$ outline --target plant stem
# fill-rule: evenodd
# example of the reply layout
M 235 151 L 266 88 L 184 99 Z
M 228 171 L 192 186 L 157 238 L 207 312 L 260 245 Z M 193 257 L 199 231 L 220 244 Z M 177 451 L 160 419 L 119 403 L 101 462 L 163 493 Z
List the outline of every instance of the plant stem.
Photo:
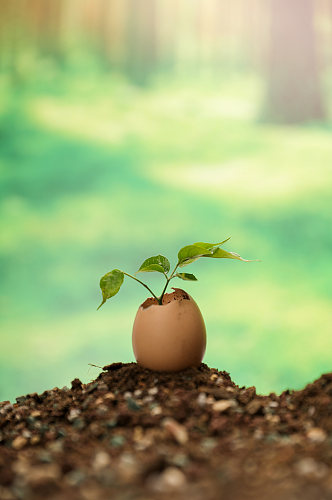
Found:
M 174 274 L 176 270 L 179 265 L 179 262 L 178 262 L 172 272 L 170 276 L 171 277 L 167 277 L 167 274 L 166 276 L 167 280 L 164 288 L 162 292 L 160 297 L 158 298 L 157 298 L 159 305 L 162 305 L 162 300 L 165 293 L 168 285 L 170 281 L 173 277 Z
M 152 294 L 155 299 L 159 302 L 159 299 L 146 284 L 141 281 L 133 276 L 125 272 L 123 272 L 123 274 L 129 277 L 130 277 L 135 280 L 141 284 Z

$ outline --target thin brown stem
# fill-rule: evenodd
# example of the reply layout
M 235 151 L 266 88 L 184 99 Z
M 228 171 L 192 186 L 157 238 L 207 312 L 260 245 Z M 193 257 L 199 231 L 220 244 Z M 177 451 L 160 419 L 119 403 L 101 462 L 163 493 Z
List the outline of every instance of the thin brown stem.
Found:
M 170 276 L 171 277 L 167 277 L 167 280 L 164 288 L 160 296 L 157 300 L 158 300 L 159 305 L 162 305 L 162 300 L 167 288 L 170 281 L 173 277 L 174 274 L 176 270 L 179 265 L 179 262 L 178 262 L 175 267 Z
M 144 283 L 138 279 L 131 275 L 125 272 L 123 272 L 126 276 L 130 277 L 135 280 L 141 284 L 152 294 L 155 299 L 159 302 L 159 300 L 158 298 L 148 286 Z

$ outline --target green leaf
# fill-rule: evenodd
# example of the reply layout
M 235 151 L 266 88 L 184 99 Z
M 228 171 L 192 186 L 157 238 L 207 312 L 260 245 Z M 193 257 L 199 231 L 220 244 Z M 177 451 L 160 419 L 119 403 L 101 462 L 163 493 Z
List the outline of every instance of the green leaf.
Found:
M 157 255 L 149 258 L 144 261 L 137 272 L 153 272 L 155 271 L 163 273 L 168 273 L 170 269 L 170 263 L 167 258 L 161 255 Z
M 191 263 L 195 261 L 199 258 L 205 256 L 210 256 L 214 252 L 216 248 L 228 241 L 230 237 L 221 242 L 215 243 L 197 242 L 191 245 L 186 246 L 181 249 L 178 254 L 179 263 L 179 267 L 182 267 Z
M 191 263 L 195 261 L 206 254 L 212 254 L 212 250 L 210 250 L 201 246 L 195 245 L 197 244 L 191 244 L 193 245 L 188 245 L 182 248 L 178 253 L 178 257 L 179 267 L 182 267 Z
M 252 262 L 252 260 L 248 260 L 243 258 L 238 254 L 234 252 L 228 252 L 218 247 L 226 242 L 231 238 L 228 238 L 219 243 L 212 243 L 198 242 L 188 246 L 184 247 L 179 251 L 178 255 L 179 263 L 179 267 L 182 267 L 191 263 L 195 261 L 201 257 L 220 258 L 224 258 L 240 260 L 246 262 Z
M 222 258 L 235 259 L 240 260 L 246 262 L 251 262 L 254 260 L 248 260 L 243 258 L 238 254 L 234 252 L 228 252 L 222 249 L 218 248 L 214 249 L 212 254 L 208 254 L 204 255 L 204 257 L 215 258 Z
M 193 274 L 187 273 L 177 273 L 176 272 L 175 277 L 181 278 L 182 280 L 191 281 L 197 281 L 197 279 Z
M 103 295 L 103 299 L 97 310 L 106 302 L 106 300 L 117 294 L 124 280 L 124 273 L 118 269 L 114 269 L 103 276 L 100 281 L 100 287 Z
M 139 273 L 140 272 L 159 272 L 164 274 L 165 272 L 163 267 L 157 264 L 153 264 L 146 266 L 143 268 L 138 270 L 135 274 Z
M 198 242 L 194 243 L 195 246 L 199 246 L 208 250 L 211 250 L 215 248 L 220 246 L 225 243 L 231 238 L 229 236 L 228 238 L 219 243 L 210 243 Z

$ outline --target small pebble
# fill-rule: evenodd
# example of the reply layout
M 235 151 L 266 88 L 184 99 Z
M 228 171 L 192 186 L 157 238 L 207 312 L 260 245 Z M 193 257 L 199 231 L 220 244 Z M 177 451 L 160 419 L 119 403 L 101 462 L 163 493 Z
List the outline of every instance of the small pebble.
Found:
M 179 469 L 171 466 L 166 468 L 162 473 L 157 476 L 156 475 L 152 477 L 148 481 L 148 487 L 157 492 L 168 492 L 174 490 L 178 490 L 182 488 L 186 485 L 186 477 L 183 472 Z
M 289 436 L 290 443 L 291 442 L 293 444 L 299 444 L 303 442 L 304 437 L 299 433 L 295 433 Z
M 212 396 L 216 399 L 228 399 L 232 397 L 232 394 L 224 387 L 215 387 L 210 391 L 209 392 L 210 396 Z
M 85 420 L 81 418 L 78 418 L 73 421 L 73 427 L 76 429 L 80 430 L 84 429 L 85 425 L 86 425 Z
M 144 435 L 142 427 L 138 426 L 134 427 L 133 439 L 135 443 L 135 448 L 138 450 L 144 450 L 153 444 L 153 437 L 151 434 L 145 433 Z
M 212 449 L 217 445 L 217 441 L 216 439 L 207 437 L 201 440 L 201 447 L 206 450 L 208 451 Z
M 132 397 L 128 397 L 127 400 L 127 405 L 128 409 L 135 411 L 137 411 L 141 409 L 141 407 Z
M 263 403 L 258 399 L 253 399 L 253 400 L 249 402 L 246 406 L 246 411 L 251 415 L 257 414 L 259 410 L 263 407 Z
M 26 401 L 27 399 L 27 397 L 25 396 L 18 396 L 20 397 L 16 397 L 16 401 L 19 405 L 20 404 Z
M 264 436 L 264 432 L 260 429 L 255 429 L 254 433 L 253 434 L 254 438 L 258 440 L 261 440 Z
M 308 409 L 308 416 L 312 417 L 314 414 L 316 410 L 317 409 L 313 406 L 310 406 Z
M 155 400 L 154 399 L 151 395 L 149 395 L 145 397 L 142 400 L 143 403 L 149 403 Z
M 13 441 L 12 444 L 12 448 L 17 449 L 15 450 L 19 450 L 21 449 L 26 445 L 28 441 L 25 437 L 21 436 L 17 436 Z
M 53 460 L 53 458 L 50 452 L 50 451 L 45 450 L 41 450 L 39 451 L 38 451 L 36 456 L 39 461 L 43 463 L 51 463 Z
M 104 451 L 98 451 L 95 455 L 94 460 L 93 458 L 92 466 L 95 470 L 99 470 L 101 469 L 109 466 L 111 462 L 111 459 L 108 453 Z
M 30 439 L 32 435 L 30 431 L 26 429 L 25 428 L 22 432 L 22 436 L 27 439 Z
M 206 403 L 207 397 L 206 393 L 202 392 L 198 395 L 197 399 L 197 403 L 201 408 L 205 407 Z
M 118 422 L 117 417 L 115 417 L 106 421 L 106 427 L 108 428 L 112 428 L 116 427 Z
M 188 456 L 182 453 L 179 453 L 172 456 L 169 461 L 171 465 L 182 468 L 188 465 L 189 461 L 189 460 Z
M 87 394 L 88 393 L 91 393 L 97 389 L 98 387 L 98 383 L 96 382 L 92 384 L 86 389 Z
M 158 393 L 158 389 L 157 387 L 153 387 L 149 389 L 148 390 L 148 394 L 152 396 L 157 394 Z
M 151 410 L 151 415 L 156 416 L 162 414 L 162 409 L 161 407 L 157 405 L 158 406 L 153 407 Z
M 73 421 L 80 415 L 81 411 L 77 408 L 72 408 L 69 413 L 68 418 L 67 416 L 68 421 L 72 422 Z
M 41 412 L 38 410 L 33 410 L 30 415 L 31 417 L 35 418 L 39 418 L 41 416 Z
M 110 400 L 114 400 L 115 399 L 115 395 L 111 392 L 109 392 L 104 395 L 104 399 Z
M 108 407 L 104 404 L 99 404 L 98 406 L 97 404 L 96 414 L 100 416 L 105 414 L 108 413 Z
M 30 440 L 30 444 L 33 445 L 38 444 L 40 442 L 41 438 L 39 435 L 33 435 Z
M 218 412 L 220 413 L 225 411 L 234 406 L 234 401 L 232 400 L 220 400 L 216 402 L 212 405 L 213 412 L 214 411 Z
M 316 443 L 320 443 L 326 440 L 327 436 L 326 432 L 323 429 L 316 427 L 309 429 L 306 434 L 306 435 L 311 441 Z
M 116 448 L 119 447 L 123 446 L 126 440 L 124 436 L 120 435 L 115 435 L 111 437 L 110 442 L 111 446 L 116 447 Z
M 240 393 L 237 397 L 238 401 L 243 404 L 246 405 L 254 398 L 256 394 L 256 390 L 255 387 L 250 387 L 248 388 L 243 390 L 242 389 Z
M 273 424 L 278 424 L 280 423 L 280 419 L 279 415 L 277 415 L 267 414 L 265 417 L 267 421 Z
M 100 426 L 98 422 L 93 422 L 89 425 L 89 429 L 92 435 L 96 437 L 98 437 L 102 435 L 103 434 L 103 430 L 101 426 Z
M 171 418 L 165 418 L 162 423 L 163 427 L 169 432 L 178 443 L 182 445 L 186 443 L 188 440 L 188 434 L 186 428 L 175 420 Z
M 323 463 L 317 462 L 311 457 L 307 457 L 298 461 L 295 465 L 295 469 L 298 474 L 302 476 L 311 477 L 314 479 L 321 479 L 327 475 L 329 471 L 328 466 Z
M 84 481 L 86 476 L 85 476 L 84 472 L 78 469 L 74 469 L 66 474 L 65 478 L 67 483 L 72 486 L 76 486 L 83 482 Z
M 121 455 L 118 465 L 117 472 L 121 479 L 126 482 L 130 482 L 134 480 L 137 476 L 139 471 L 138 464 L 136 458 L 130 453 L 126 452 Z
M 58 439 L 58 440 L 47 443 L 47 449 L 52 453 L 59 453 L 63 451 L 64 447 L 64 443 L 62 439 Z

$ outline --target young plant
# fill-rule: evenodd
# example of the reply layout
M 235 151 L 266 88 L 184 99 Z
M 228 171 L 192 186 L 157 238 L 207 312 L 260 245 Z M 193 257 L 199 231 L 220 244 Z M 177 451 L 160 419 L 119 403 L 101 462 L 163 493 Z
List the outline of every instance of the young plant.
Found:
M 100 281 L 100 285 L 103 299 L 98 309 L 110 298 L 118 293 L 124 280 L 124 276 L 128 276 L 144 286 L 157 301 L 159 305 L 162 305 L 163 297 L 171 280 L 177 278 L 187 281 L 197 281 L 197 278 L 192 274 L 184 272 L 177 272 L 178 269 L 192 263 L 202 257 L 219 259 L 224 258 L 240 260 L 246 262 L 250 262 L 250 260 L 244 259 L 234 252 L 229 252 L 219 247 L 227 242 L 230 238 L 228 238 L 223 241 L 218 243 L 210 243 L 198 242 L 184 247 L 179 250 L 177 263 L 170 273 L 170 262 L 166 257 L 159 255 L 151 257 L 145 260 L 135 274 L 146 272 L 158 272 L 164 275 L 166 282 L 160 295 L 158 296 L 144 283 L 134 276 L 118 269 L 115 269 L 105 274 Z

